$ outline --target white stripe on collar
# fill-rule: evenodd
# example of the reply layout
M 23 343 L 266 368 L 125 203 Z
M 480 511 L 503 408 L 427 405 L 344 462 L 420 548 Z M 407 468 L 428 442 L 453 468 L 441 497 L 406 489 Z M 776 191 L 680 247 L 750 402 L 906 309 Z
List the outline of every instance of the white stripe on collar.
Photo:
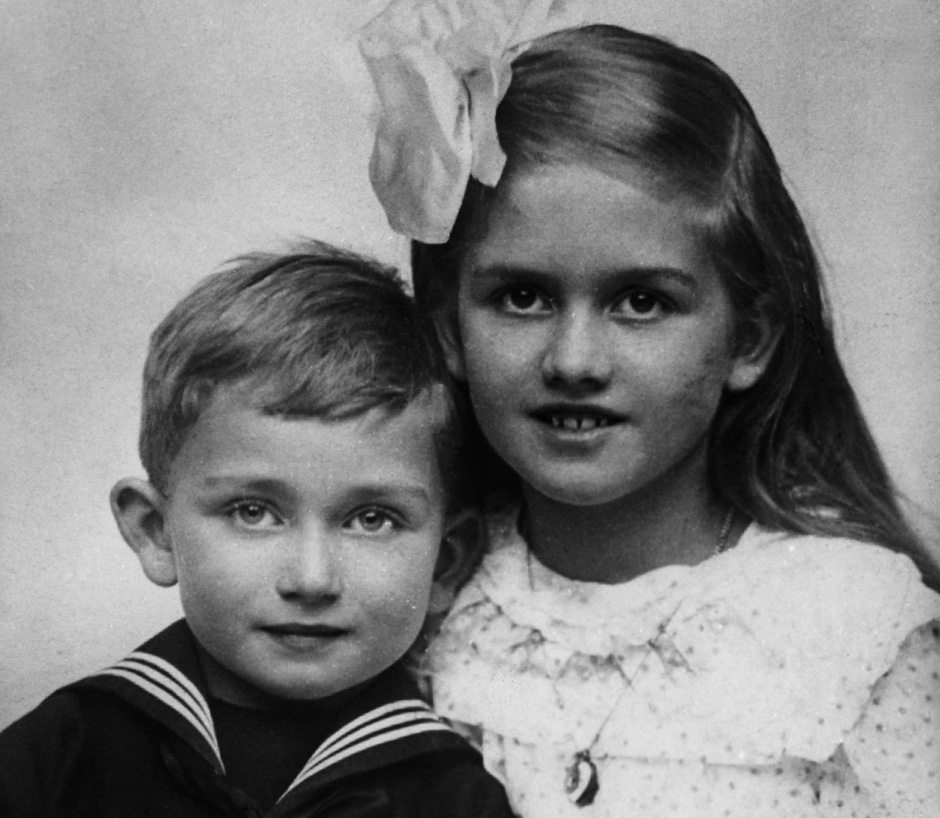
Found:
M 208 704 L 196 686 L 176 667 L 162 658 L 145 652 L 135 651 L 113 666 L 102 671 L 98 675 L 110 675 L 122 678 L 136 685 L 185 718 L 206 741 L 214 753 L 220 766 L 224 770 L 220 752 Z
M 374 709 L 355 719 L 333 734 L 320 746 L 288 788 L 285 794 L 304 781 L 341 761 L 362 751 L 418 733 L 442 731 L 454 732 L 431 709 L 426 703 L 418 699 L 411 699 L 394 702 Z
M 309 759 L 282 797 L 311 777 L 360 752 L 416 734 L 441 731 L 455 732 L 420 698 L 398 701 L 378 707 L 349 722 L 326 739 Z M 132 683 L 186 719 L 212 749 L 220 768 L 225 771 L 208 703 L 195 685 L 176 667 L 160 657 L 137 650 L 115 665 L 96 674 L 114 676 Z

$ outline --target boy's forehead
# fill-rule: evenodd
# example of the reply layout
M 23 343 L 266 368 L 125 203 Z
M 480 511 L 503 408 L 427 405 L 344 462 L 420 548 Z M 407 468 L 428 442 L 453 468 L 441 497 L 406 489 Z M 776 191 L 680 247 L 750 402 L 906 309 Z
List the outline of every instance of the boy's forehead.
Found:
M 448 417 L 446 394 L 441 386 L 424 390 L 402 409 L 381 405 L 346 418 L 332 419 L 296 414 L 277 414 L 266 410 L 263 390 L 253 389 L 249 383 L 218 386 L 187 437 L 172 466 L 176 479 L 184 476 L 201 481 L 275 478 L 310 483 L 325 479 L 344 486 L 359 482 L 423 484 L 431 496 L 439 493 L 440 473 L 435 438 Z
M 251 376 L 239 380 L 215 385 L 205 407 L 218 404 L 248 408 L 267 415 L 338 422 L 342 420 L 354 420 L 367 414 L 376 419 L 383 417 L 391 418 L 406 412 L 424 419 L 428 426 L 437 432 L 451 422 L 449 393 L 444 383 L 432 383 L 419 391 L 406 404 L 400 401 L 397 395 L 391 396 L 384 402 L 373 398 L 368 402 L 358 400 L 356 395 L 352 394 L 347 398 L 348 408 L 341 404 L 322 413 L 317 409 L 307 409 L 314 404 L 314 397 L 307 401 L 299 396 L 293 400 L 287 398 L 288 389 L 281 378 L 272 379 L 261 376 Z M 361 402 L 366 408 L 356 411 L 355 406 Z
M 446 387 L 440 383 L 434 383 L 416 395 L 406 408 L 423 418 L 431 431 L 436 432 L 446 427 L 450 419 L 449 398 Z

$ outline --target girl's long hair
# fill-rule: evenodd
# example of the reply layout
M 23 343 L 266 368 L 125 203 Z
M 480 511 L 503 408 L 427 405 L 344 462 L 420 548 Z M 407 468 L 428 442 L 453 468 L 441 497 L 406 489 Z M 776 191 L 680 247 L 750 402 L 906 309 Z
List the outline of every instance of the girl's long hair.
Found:
M 542 37 L 513 62 L 513 80 L 497 112 L 497 132 L 508 159 L 507 171 L 546 164 L 582 164 L 641 182 L 657 195 L 686 202 L 734 307 L 736 342 L 743 347 L 754 339 L 757 319 L 779 332 L 777 347 L 757 385 L 743 392 L 725 392 L 710 435 L 709 476 L 714 493 L 760 524 L 774 530 L 850 538 L 877 543 L 912 557 L 930 585 L 940 586 L 940 568 L 901 514 L 892 483 L 839 359 L 817 257 L 799 213 L 783 181 L 779 166 L 750 106 L 733 81 L 708 59 L 663 40 L 612 26 L 591 26 Z M 451 240 L 443 245 L 412 244 L 414 291 L 424 314 L 431 317 L 440 332 L 455 332 L 459 262 L 468 245 L 483 236 L 493 192 L 471 179 Z M 513 481 L 479 435 L 488 487 Z

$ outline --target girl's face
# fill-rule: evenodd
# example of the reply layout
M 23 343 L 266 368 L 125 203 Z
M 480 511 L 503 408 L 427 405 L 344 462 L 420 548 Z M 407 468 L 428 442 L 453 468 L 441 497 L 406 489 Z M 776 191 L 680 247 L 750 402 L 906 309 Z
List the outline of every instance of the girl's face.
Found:
M 454 374 L 467 381 L 476 416 L 491 445 L 521 477 L 526 488 L 567 505 L 592 505 L 617 501 L 645 491 L 667 492 L 704 486 L 706 440 L 723 390 L 750 387 L 761 371 L 752 358 L 734 353 L 731 306 L 719 279 L 687 221 L 682 203 L 659 200 L 639 187 L 583 166 L 554 166 L 516 172 L 500 183 L 485 237 L 471 247 L 461 263 L 458 302 L 459 338 L 449 357 Z

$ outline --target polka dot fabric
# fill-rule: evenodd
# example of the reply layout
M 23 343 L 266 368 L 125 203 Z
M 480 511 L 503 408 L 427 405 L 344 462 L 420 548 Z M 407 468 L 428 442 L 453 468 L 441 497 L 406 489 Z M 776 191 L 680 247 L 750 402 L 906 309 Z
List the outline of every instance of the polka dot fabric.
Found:
M 489 768 L 505 782 L 515 809 L 524 818 L 635 816 L 739 817 L 851 816 L 912 818 L 940 816 L 940 636 L 940 597 L 923 587 L 910 560 L 879 547 L 846 540 L 781 535 L 751 526 L 734 549 L 694 567 L 671 566 L 615 586 L 566 580 L 532 560 L 516 530 L 514 512 L 491 518 L 491 553 L 462 592 L 430 651 L 435 706 L 444 716 L 467 725 L 481 747 Z M 599 773 L 600 789 L 591 805 L 578 808 L 565 795 L 566 774 L 577 753 L 588 749 Z
M 919 628 L 906 640 L 892 669 L 874 687 L 868 705 L 857 725 L 846 738 L 845 746 L 850 763 L 862 779 L 871 783 L 871 795 L 886 815 L 940 815 L 940 621 L 935 620 Z

